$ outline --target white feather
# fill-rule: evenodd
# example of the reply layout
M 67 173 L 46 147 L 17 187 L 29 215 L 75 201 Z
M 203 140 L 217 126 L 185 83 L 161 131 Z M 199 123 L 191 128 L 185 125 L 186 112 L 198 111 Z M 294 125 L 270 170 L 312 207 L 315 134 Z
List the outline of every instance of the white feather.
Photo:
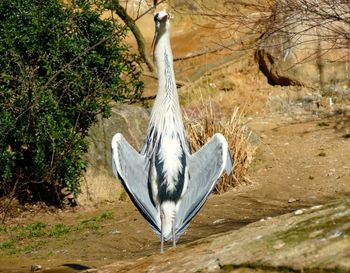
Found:
M 176 180 L 179 172 L 182 168 L 182 165 L 180 159 L 182 153 L 180 144 L 179 139 L 175 138 L 167 137 L 162 138 L 161 146 L 159 150 L 159 158 L 163 164 L 164 168 L 163 169 L 163 173 L 166 179 L 165 181 L 167 184 L 167 191 L 174 191 L 176 188 Z
M 163 234 L 165 238 L 168 237 L 170 237 L 172 232 L 172 223 L 175 219 L 177 211 L 176 210 L 176 206 L 174 202 L 166 201 L 161 204 L 161 211 L 162 211 L 164 215 L 163 228 Z

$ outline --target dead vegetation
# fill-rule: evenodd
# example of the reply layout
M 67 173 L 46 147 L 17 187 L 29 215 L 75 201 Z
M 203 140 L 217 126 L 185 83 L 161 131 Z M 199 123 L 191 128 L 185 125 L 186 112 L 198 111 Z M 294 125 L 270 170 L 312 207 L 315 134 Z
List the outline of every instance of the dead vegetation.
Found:
M 203 103 L 195 109 L 187 110 L 184 116 L 188 136 L 191 146 L 193 152 L 195 152 L 208 142 L 211 137 L 216 133 L 222 133 L 226 138 L 234 163 L 234 167 L 231 176 L 223 175 L 215 187 L 214 192 L 220 194 L 226 192 L 240 184 L 250 182 L 246 175 L 248 168 L 252 161 L 257 145 L 253 143 L 252 131 L 245 125 L 243 113 L 239 108 L 235 108 L 229 118 L 224 118 L 218 109 L 212 103 L 206 104 Z

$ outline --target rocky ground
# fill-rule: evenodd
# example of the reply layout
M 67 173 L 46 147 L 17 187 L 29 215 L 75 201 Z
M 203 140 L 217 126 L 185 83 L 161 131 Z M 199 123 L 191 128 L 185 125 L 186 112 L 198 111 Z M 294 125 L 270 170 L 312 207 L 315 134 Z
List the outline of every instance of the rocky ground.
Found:
M 103 267 L 98 271 L 103 273 L 118 272 L 350 272 L 350 226 L 348 221 L 350 214 L 350 202 L 348 198 L 343 200 L 325 205 L 319 205 L 306 209 L 300 209 L 292 213 L 257 222 L 236 230 L 210 236 L 174 249 L 163 255 L 156 255 L 135 261 L 122 263 L 118 262 Z

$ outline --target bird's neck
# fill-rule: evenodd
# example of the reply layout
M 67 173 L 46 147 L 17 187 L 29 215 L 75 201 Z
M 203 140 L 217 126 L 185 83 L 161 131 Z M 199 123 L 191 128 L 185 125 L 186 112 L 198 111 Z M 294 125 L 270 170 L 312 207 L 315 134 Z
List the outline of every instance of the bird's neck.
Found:
M 163 33 L 159 39 L 156 44 L 155 51 L 155 56 L 157 69 L 158 81 L 158 88 L 156 100 L 155 100 L 152 112 L 151 121 L 155 124 L 163 124 L 172 128 L 175 128 L 172 123 L 175 122 L 177 127 L 183 127 L 183 123 L 182 119 L 181 110 L 179 104 L 178 95 L 177 91 L 173 65 L 173 57 L 170 44 L 170 36 L 168 31 Z
M 170 39 L 169 30 L 161 36 L 157 42 L 155 49 L 155 55 L 157 71 L 158 81 L 158 88 L 157 97 L 164 99 L 168 98 L 177 97 L 176 83 L 173 65 L 173 57 L 170 43 Z
M 155 54 L 158 78 L 158 92 L 152 110 L 150 123 L 148 131 L 148 139 L 154 139 L 157 144 L 160 136 L 164 137 L 169 136 L 178 136 L 183 146 L 187 149 L 187 144 L 182 116 L 177 91 L 173 65 L 173 58 L 170 43 L 170 36 L 168 32 L 162 35 L 156 43 Z M 147 142 L 143 148 L 152 150 L 151 145 Z

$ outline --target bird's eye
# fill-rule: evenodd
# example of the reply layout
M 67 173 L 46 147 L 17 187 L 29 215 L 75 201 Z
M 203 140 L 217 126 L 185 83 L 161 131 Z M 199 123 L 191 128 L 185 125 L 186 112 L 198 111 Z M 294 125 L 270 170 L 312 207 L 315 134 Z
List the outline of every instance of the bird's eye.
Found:
M 157 12 L 154 16 L 154 20 L 156 23 L 159 19 L 158 20 L 159 14 Z

